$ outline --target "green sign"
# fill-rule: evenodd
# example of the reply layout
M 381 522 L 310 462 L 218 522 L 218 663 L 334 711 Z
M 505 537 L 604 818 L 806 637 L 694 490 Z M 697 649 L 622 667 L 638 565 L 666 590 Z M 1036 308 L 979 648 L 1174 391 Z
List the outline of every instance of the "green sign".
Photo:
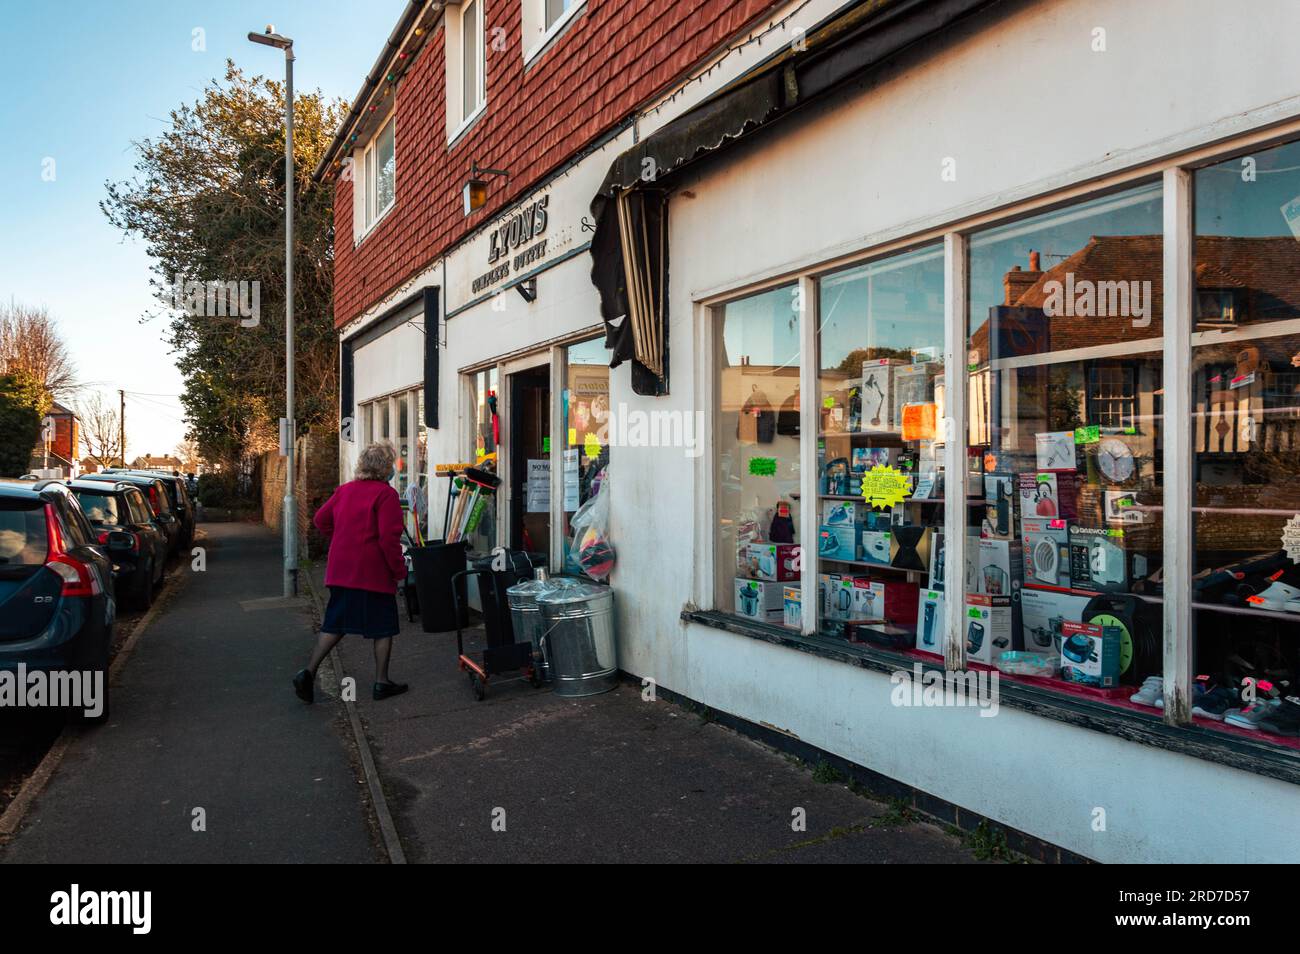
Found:
M 758 457 L 749 459 L 749 474 L 756 476 L 775 476 L 777 467 L 777 461 L 775 458 Z
M 1100 425 L 1093 425 L 1076 428 L 1074 433 L 1075 437 L 1075 444 L 1082 445 L 1100 442 Z

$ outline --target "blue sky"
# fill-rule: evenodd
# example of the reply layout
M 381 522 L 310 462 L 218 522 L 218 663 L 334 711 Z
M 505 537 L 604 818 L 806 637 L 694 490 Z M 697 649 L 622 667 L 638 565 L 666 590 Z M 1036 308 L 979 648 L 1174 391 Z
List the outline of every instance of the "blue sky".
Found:
M 84 0 L 58 3 L 0 0 L 0 128 L 6 143 L 0 154 L 0 298 L 48 307 L 70 345 L 81 382 L 93 383 L 116 403 L 118 387 L 127 390 L 128 455 L 169 453 L 182 438 L 181 379 L 162 340 L 160 322 L 141 324 L 139 318 L 155 306 L 149 290 L 149 260 L 141 243 L 112 229 L 98 207 L 106 181 L 131 177 L 134 155 L 131 143 L 161 133 L 170 109 L 197 99 L 205 83 L 222 75 L 229 57 L 251 74 L 283 75 L 283 56 L 278 51 L 248 43 L 246 33 L 272 24 L 295 40 L 295 87 L 350 99 L 356 93 L 405 5 L 404 0 L 344 2 L 325 0 Z M 42 180 L 46 158 L 54 159 L 54 181 Z M 195 28 L 202 29 L 206 51 L 193 50 Z

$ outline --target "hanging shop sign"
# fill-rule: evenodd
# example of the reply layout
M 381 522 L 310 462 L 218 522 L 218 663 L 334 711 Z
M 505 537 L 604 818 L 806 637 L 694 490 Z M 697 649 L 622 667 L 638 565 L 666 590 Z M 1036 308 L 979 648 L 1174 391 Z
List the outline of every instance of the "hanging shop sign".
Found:
M 525 272 L 545 258 L 547 253 L 548 239 L 540 237 L 547 231 L 549 195 L 542 197 L 509 216 L 489 233 L 487 262 L 494 267 L 472 280 L 472 292 L 478 294 L 504 281 L 512 275 Z

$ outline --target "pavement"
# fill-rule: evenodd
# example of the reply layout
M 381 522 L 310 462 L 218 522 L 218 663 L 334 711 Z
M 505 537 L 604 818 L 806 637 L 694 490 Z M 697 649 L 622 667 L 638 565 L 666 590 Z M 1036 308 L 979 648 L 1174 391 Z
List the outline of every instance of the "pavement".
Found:
M 630 682 L 602 695 L 574 700 L 495 677 L 481 703 L 457 667 L 455 633 L 426 634 L 405 619 L 393 653 L 392 677 L 412 684 L 409 694 L 373 702 L 370 644 L 347 637 L 336 654 L 342 671 L 322 669 L 315 706 L 301 705 L 288 684 L 315 638 L 312 601 L 279 601 L 279 537 L 257 524 L 204 524 L 208 568 L 200 574 L 183 565 L 184 583 L 145 631 L 115 680 L 108 726 L 67 731 L 58 744 L 63 754 L 0 856 L 2 862 L 380 862 L 388 860 L 377 819 L 390 817 L 409 862 L 696 862 L 841 863 L 974 862 L 964 842 L 933 825 L 917 822 L 836 782 L 819 783 L 811 769 L 669 700 L 648 701 Z M 377 814 L 362 772 L 368 753 L 357 749 L 340 693 L 344 677 L 356 679 L 355 707 L 383 797 Z M 194 831 L 195 808 L 203 808 L 206 831 Z M 308 569 L 321 596 L 323 566 Z

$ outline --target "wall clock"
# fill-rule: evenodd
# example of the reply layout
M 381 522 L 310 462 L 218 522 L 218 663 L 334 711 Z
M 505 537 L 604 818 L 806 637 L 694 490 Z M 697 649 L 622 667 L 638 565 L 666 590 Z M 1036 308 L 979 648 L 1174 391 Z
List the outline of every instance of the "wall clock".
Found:
M 1129 446 L 1121 439 L 1111 436 L 1102 439 L 1098 446 L 1097 453 L 1098 465 L 1103 475 L 1110 481 L 1116 483 L 1124 483 L 1134 475 L 1136 469 L 1133 453 Z

